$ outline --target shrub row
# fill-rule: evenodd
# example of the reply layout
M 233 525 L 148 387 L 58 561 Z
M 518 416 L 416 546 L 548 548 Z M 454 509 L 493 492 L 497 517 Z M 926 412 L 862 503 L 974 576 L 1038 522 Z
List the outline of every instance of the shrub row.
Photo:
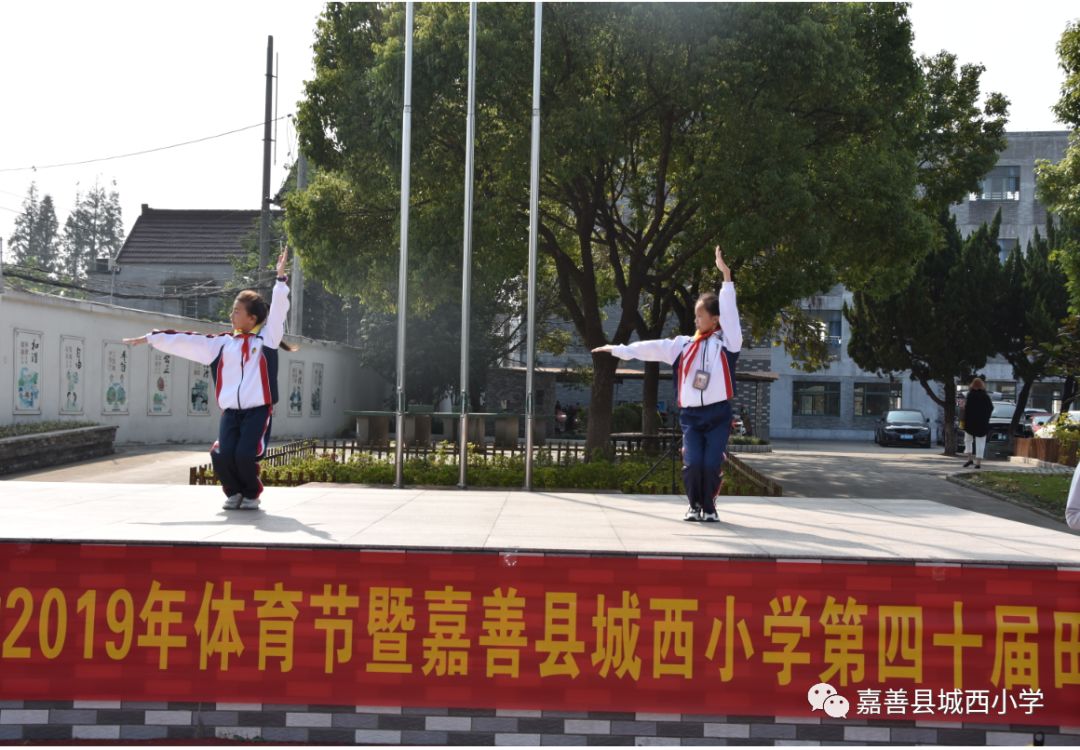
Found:
M 671 468 L 665 464 L 639 485 L 635 485 L 653 464 L 643 461 L 626 460 L 615 463 L 602 460 L 557 466 L 535 461 L 532 476 L 534 489 L 622 491 L 628 493 L 667 494 L 671 492 Z M 262 480 L 265 485 L 295 485 L 313 481 L 355 484 L 392 485 L 394 481 L 394 463 L 362 453 L 346 462 L 327 457 L 309 458 L 281 466 L 263 466 Z M 495 457 L 482 461 L 469 461 L 468 484 L 474 487 L 521 487 L 524 483 L 525 470 L 523 457 Z M 435 456 L 427 459 L 410 459 L 403 465 L 404 484 L 422 486 L 456 486 L 459 476 L 459 465 L 448 457 Z M 726 472 L 721 494 L 732 495 L 760 495 L 760 490 L 750 482 L 734 472 Z M 684 493 L 680 472 L 675 470 L 676 494 Z

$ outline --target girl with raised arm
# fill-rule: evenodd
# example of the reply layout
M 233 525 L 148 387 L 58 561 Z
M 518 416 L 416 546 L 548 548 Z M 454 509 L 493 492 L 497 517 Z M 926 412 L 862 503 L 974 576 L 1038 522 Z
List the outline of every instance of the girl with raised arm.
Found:
M 278 400 L 278 349 L 294 350 L 282 341 L 289 304 L 289 290 L 285 273 L 288 247 L 282 249 L 277 265 L 277 279 L 269 306 L 257 291 L 248 289 L 236 296 L 231 313 L 232 332 L 216 334 L 156 330 L 138 338 L 124 339 L 125 343 L 136 345 L 147 343 L 160 351 L 209 365 L 221 414 L 218 439 L 210 451 L 215 472 L 226 496 L 223 508 L 227 510 L 254 510 L 259 508 L 263 486 L 259 478 L 259 463 L 269 443 L 273 406 Z
M 606 345 L 593 349 L 593 353 L 608 352 L 620 358 L 667 362 L 675 365 L 674 380 L 678 399 L 680 424 L 683 434 L 683 479 L 690 505 L 683 520 L 713 522 L 719 521 L 715 503 L 720 490 L 722 466 L 726 453 L 732 418 L 732 399 L 735 393 L 735 366 L 742 344 L 742 333 L 730 269 L 723 260 L 721 247 L 715 248 L 715 264 L 724 276 L 719 294 L 705 293 L 700 296 L 695 307 L 696 333 L 692 336 L 680 335 L 670 339 L 640 341 L 625 345 Z

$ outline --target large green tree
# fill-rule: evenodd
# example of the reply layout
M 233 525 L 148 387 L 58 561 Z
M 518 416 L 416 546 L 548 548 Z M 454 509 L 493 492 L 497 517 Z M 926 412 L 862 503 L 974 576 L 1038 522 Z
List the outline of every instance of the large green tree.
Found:
M 1059 64 L 1065 74 L 1060 98 L 1053 108 L 1058 119 L 1070 128 L 1069 145 L 1062 160 L 1056 163 L 1041 159 L 1036 166 L 1036 196 L 1068 226 L 1080 227 L 1080 20 L 1069 25 L 1063 33 L 1058 45 Z M 1073 313 L 1080 314 L 1080 233 L 1068 231 L 1063 234 L 1055 258 L 1061 265 L 1067 275 Z
M 16 217 L 13 232 L 8 241 L 14 262 L 37 274 L 54 275 L 58 269 L 58 253 L 59 249 L 58 224 L 52 197 L 46 194 L 40 198 L 36 184 L 32 182 L 24 199 L 21 212 Z
M 118 192 L 114 181 L 110 190 L 96 182 L 87 192 L 77 191 L 74 207 L 65 222 L 62 242 L 63 246 L 62 268 L 65 274 L 73 280 L 85 278 L 88 267 L 99 258 L 115 258 L 124 243 L 122 215 Z
M 911 50 L 911 29 L 902 4 L 558 4 L 544 6 L 540 246 L 544 278 L 552 280 L 552 294 L 587 348 L 609 343 L 602 324 L 605 307 L 617 302 L 612 341 L 659 329 L 642 306 L 687 305 L 694 279 L 707 288 L 718 282 L 707 261 L 713 244 L 722 243 L 735 271 L 743 317 L 757 334 L 772 328 L 780 311 L 839 282 L 879 296 L 904 281 L 932 242 L 934 226 L 925 204 L 950 191 L 939 163 L 922 157 L 948 155 L 955 112 L 932 106 L 948 101 L 954 76 L 924 75 Z M 316 74 L 299 109 L 298 128 L 306 151 L 321 170 L 308 189 L 287 201 L 287 224 L 310 272 L 388 312 L 393 310 L 397 260 L 403 9 L 397 5 L 329 5 L 320 22 L 315 46 Z M 417 8 L 412 113 L 412 201 L 410 215 L 410 315 L 421 317 L 459 298 L 467 19 L 466 5 L 425 4 Z M 524 5 L 492 4 L 479 8 L 474 297 L 498 300 L 520 315 L 520 279 L 526 261 L 532 8 Z M 588 441 L 590 448 L 605 447 L 610 425 L 615 359 L 594 358 Z M 933 92 L 926 80 L 940 81 L 946 91 Z
M 1014 436 L 1034 383 L 1049 375 L 1055 363 L 1052 353 L 1040 345 L 1045 342 L 1052 342 L 1068 312 L 1068 297 L 1065 277 L 1059 266 L 1051 260 L 1052 251 L 1057 245 L 1060 235 L 1050 218 L 1044 238 L 1038 232 L 1023 254 L 1018 247 L 1013 249 L 1004 265 L 1005 291 L 997 307 L 998 319 L 995 329 L 1000 335 L 999 352 L 1012 364 L 1014 377 L 1022 381 L 1009 435 Z
M 1056 163 L 1044 160 L 1036 165 L 1036 195 L 1059 220 L 1056 247 L 1051 257 L 1063 269 L 1067 279 L 1071 317 L 1062 327 L 1056 341 L 1043 343 L 1040 348 L 1049 352 L 1053 361 L 1052 372 L 1066 378 L 1063 401 L 1068 404 L 1075 400 L 1077 377 L 1080 373 L 1080 341 L 1075 334 L 1080 328 L 1080 20 L 1066 26 L 1057 46 L 1059 65 L 1065 74 L 1060 97 L 1053 109 L 1059 120 L 1070 128 L 1069 145 L 1062 160 Z
M 982 65 L 958 65 L 955 55 L 944 52 L 921 59 L 921 82 L 909 107 L 918 124 L 913 134 L 918 166 L 918 209 L 938 218 L 935 236 L 924 257 L 914 264 L 914 274 L 898 275 L 887 294 L 856 286 L 853 306 L 844 308 L 852 329 L 848 352 L 861 368 L 882 373 L 908 372 L 944 411 L 945 451 L 951 455 L 955 450 L 953 423 L 957 379 L 966 379 L 1003 347 L 998 324 L 1000 309 L 995 306 L 1004 287 L 996 240 L 1001 217 L 963 241 L 946 209 L 977 187 L 979 179 L 993 166 L 1004 145 L 1008 101 L 998 93 L 989 93 L 979 105 Z
M 307 189 L 286 198 L 288 232 L 301 252 L 305 271 L 337 294 L 359 298 L 365 361 L 392 380 L 395 366 L 404 9 L 402 5 L 330 4 L 320 20 L 315 48 L 316 74 L 299 109 L 298 127 L 315 173 Z M 417 8 L 411 144 L 410 246 L 406 376 L 410 399 L 428 402 L 459 385 L 464 166 L 466 94 L 464 72 L 467 50 L 467 6 L 428 3 Z M 473 234 L 470 381 L 474 404 L 486 370 L 505 354 L 511 334 L 519 334 L 525 307 L 523 276 L 528 223 L 517 182 L 528 192 L 528 65 L 515 57 L 524 47 L 506 43 L 504 35 L 528 37 L 528 7 L 494 3 L 481 9 Z M 541 294 L 540 311 L 550 315 L 554 294 Z
M 998 309 L 1005 289 L 997 241 L 1000 213 L 990 226 L 984 225 L 964 241 L 953 218 L 943 211 L 941 217 L 942 243 L 918 263 L 910 281 L 891 295 L 876 298 L 861 292 L 854 294 L 853 304 L 843 310 L 852 328 L 847 351 L 859 367 L 880 374 L 910 372 L 910 377 L 919 383 L 932 400 L 943 408 L 945 453 L 954 456 L 956 443 L 953 425 L 956 404 L 957 380 L 968 380 L 999 349 L 1000 341 L 995 324 L 999 322 Z

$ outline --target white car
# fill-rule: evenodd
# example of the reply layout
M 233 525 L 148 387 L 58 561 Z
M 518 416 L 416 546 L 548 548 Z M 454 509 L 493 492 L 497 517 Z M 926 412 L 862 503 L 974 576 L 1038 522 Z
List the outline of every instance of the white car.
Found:
M 1052 438 L 1055 430 L 1055 423 L 1057 419 L 1062 414 L 1058 414 L 1045 421 L 1034 433 L 1036 438 Z M 1080 423 L 1080 410 L 1072 410 L 1063 413 L 1071 422 Z

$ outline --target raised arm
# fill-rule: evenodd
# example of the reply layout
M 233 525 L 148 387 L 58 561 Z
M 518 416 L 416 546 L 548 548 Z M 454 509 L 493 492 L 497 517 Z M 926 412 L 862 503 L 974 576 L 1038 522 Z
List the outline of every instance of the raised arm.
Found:
M 733 353 L 741 351 L 743 340 L 739 315 L 737 307 L 735 289 L 731 276 L 731 271 L 723 258 L 721 248 L 717 245 L 715 251 L 715 259 L 716 265 L 723 275 L 723 281 L 718 296 L 720 324 L 723 334 L 724 348 Z
M 265 345 L 271 348 L 278 348 L 284 334 L 284 327 L 290 305 L 289 296 L 289 289 L 286 279 L 286 265 L 288 257 L 288 249 L 286 245 L 282 250 L 277 263 L 277 280 L 273 289 L 271 302 L 263 332 L 263 338 Z

